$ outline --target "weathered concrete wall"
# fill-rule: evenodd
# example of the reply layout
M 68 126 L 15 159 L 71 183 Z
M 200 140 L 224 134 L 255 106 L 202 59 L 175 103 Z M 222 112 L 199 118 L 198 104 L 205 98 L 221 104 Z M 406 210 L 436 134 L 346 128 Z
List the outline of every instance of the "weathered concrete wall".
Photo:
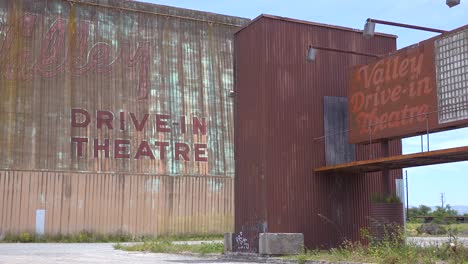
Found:
M 27 201 L 29 213 L 44 207 L 40 199 L 56 201 L 46 205 L 46 232 L 56 232 L 57 213 L 70 197 L 51 188 L 32 196 L 27 190 L 35 186 L 34 177 L 43 177 L 45 172 L 53 182 L 63 182 L 68 194 L 80 196 L 75 207 L 70 204 L 70 214 L 79 214 L 79 200 L 86 201 L 84 209 L 105 207 L 108 195 L 116 195 L 108 190 L 91 199 L 92 192 L 74 193 L 80 190 L 74 181 L 67 182 L 67 178 L 86 179 L 86 188 L 96 188 L 103 177 L 126 179 L 119 188 L 129 188 L 130 182 L 135 182 L 133 195 L 146 195 L 143 177 L 155 177 L 162 182 L 179 182 L 180 186 L 190 186 L 191 177 L 199 177 L 200 187 L 191 191 L 193 207 L 210 199 L 204 191 L 210 186 L 208 182 L 220 182 L 218 186 L 224 192 L 231 193 L 227 184 L 234 175 L 232 98 L 228 97 L 233 84 L 233 32 L 249 21 L 239 18 L 128 1 L 106 0 L 67 1 L 59 0 L 24 0 L 18 1 L 0 0 L 0 167 L 3 171 L 0 180 L 2 189 L 0 215 L 2 219 L 14 219 L 10 208 L 22 208 L 15 195 Z M 209 216 L 187 205 L 181 209 L 173 208 L 155 193 L 150 200 L 163 207 L 166 213 L 153 213 L 174 223 L 180 220 L 172 210 L 177 210 L 191 226 L 183 229 L 164 224 L 151 232 L 197 232 L 202 230 L 194 221 L 198 214 Z M 233 197 L 223 196 L 219 201 L 226 210 L 221 211 L 218 231 L 228 231 L 231 227 Z M 57 231 L 75 231 L 82 228 L 100 230 L 98 222 L 91 222 L 85 218 L 79 223 L 70 222 Z M 161 184 L 160 191 L 175 201 L 189 194 L 184 191 L 174 189 L 173 185 Z M 116 199 L 135 207 L 143 208 L 148 200 L 129 200 L 131 196 L 120 194 Z M 10 225 L 2 224 L 2 232 L 19 231 L 30 226 L 14 220 Z M 137 233 L 146 233 L 145 225 L 135 225 L 127 228 L 123 222 L 111 226 Z M 32 218 L 22 212 L 15 217 L 30 222 Z M 138 209 L 135 217 L 146 214 L 146 209 Z M 100 210 L 96 210 L 97 217 L 107 217 Z M 118 211 L 110 218 L 115 218 L 124 212 Z M 109 182 L 108 188 L 118 188 Z

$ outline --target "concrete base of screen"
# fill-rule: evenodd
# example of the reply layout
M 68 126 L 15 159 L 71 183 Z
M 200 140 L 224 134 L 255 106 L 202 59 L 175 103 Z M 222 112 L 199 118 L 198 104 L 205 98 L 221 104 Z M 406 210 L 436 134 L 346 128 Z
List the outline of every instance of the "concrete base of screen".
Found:
M 295 255 L 299 254 L 303 252 L 304 246 L 304 237 L 302 233 L 260 233 L 259 240 L 259 255 Z

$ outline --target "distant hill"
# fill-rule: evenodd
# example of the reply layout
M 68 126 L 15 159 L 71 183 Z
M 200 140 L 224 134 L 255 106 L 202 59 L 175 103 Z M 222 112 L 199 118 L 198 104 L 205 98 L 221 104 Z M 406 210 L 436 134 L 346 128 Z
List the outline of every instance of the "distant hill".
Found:
M 468 214 L 468 206 L 451 206 L 454 210 L 459 211 L 457 212 L 461 215 L 466 214 Z

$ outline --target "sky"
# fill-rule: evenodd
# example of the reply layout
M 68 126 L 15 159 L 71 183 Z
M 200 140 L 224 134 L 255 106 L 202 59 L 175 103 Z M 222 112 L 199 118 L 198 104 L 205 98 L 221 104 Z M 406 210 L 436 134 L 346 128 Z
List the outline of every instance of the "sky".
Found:
M 468 24 L 468 0 L 462 0 L 460 5 L 450 8 L 445 4 L 446 0 L 385 0 L 381 1 L 371 0 L 330 0 L 322 1 L 302 0 L 235 0 L 141 0 L 139 1 L 229 15 L 253 19 L 261 14 L 268 14 L 322 23 L 362 29 L 367 18 L 372 18 L 447 30 L 453 29 Z M 413 168 L 407 169 L 409 186 L 409 206 L 417 206 L 423 204 L 431 206 L 441 205 L 440 196 L 444 192 L 446 204 L 455 205 L 468 205 L 468 162 L 454 163 Z M 468 146 L 468 129 L 459 129 L 429 135 L 430 150 L 461 146 Z M 398 48 L 402 48 L 419 42 L 435 35 L 434 33 L 403 28 L 387 26 L 378 24 L 375 31 L 397 35 Z M 420 137 L 403 139 L 403 153 L 409 153 L 421 152 Z M 424 137 L 424 148 L 426 145 L 426 137 Z

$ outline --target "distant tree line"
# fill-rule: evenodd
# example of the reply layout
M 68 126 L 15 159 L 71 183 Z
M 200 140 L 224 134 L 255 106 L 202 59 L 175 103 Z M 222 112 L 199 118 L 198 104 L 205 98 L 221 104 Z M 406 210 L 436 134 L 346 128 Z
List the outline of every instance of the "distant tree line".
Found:
M 419 217 L 433 217 L 433 222 L 441 224 L 446 222 L 446 217 L 460 216 L 460 214 L 449 205 L 442 207 L 438 205 L 434 211 L 430 206 L 422 205 L 418 206 L 420 207 L 413 207 L 409 208 L 408 213 L 408 217 L 410 222 L 422 222 L 425 220 L 416 218 Z M 468 217 L 468 214 L 462 215 Z

